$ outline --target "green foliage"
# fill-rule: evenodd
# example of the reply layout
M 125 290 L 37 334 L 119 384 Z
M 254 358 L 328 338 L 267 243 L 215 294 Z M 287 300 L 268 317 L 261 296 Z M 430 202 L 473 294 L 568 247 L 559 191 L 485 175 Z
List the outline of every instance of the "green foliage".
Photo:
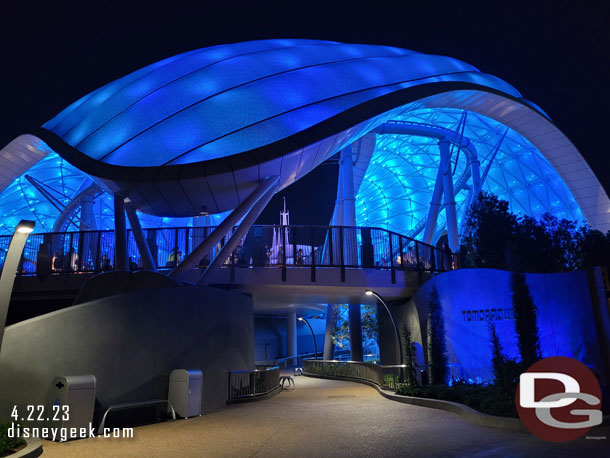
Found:
M 361 305 L 361 312 L 362 340 L 365 348 L 373 342 L 377 342 L 377 336 L 378 326 L 376 305 Z M 349 349 L 350 334 L 349 327 L 349 320 L 347 319 L 349 306 L 345 304 L 336 305 L 337 309 L 337 320 L 335 329 L 331 336 L 332 341 L 334 345 L 342 349 Z
M 411 338 L 411 333 L 408 325 L 404 322 L 402 329 L 402 340 L 404 359 L 404 363 L 407 367 L 405 371 L 405 382 L 410 386 L 415 386 L 417 383 L 415 368 L 415 354 Z
M 593 230 L 588 227 L 581 228 L 581 242 L 579 248 L 579 253 L 577 259 L 577 267 L 580 269 L 584 269 L 595 266 L 610 265 L 610 231 L 605 235 L 601 232 L 597 230 Z
M 361 312 L 362 334 L 363 339 L 364 347 L 368 346 L 369 342 L 373 341 L 377 342 L 378 332 L 377 307 L 376 305 L 361 305 Z
M 428 327 L 429 327 L 429 340 L 428 344 L 429 348 L 429 357 L 431 368 L 431 380 L 433 384 L 442 384 L 446 383 L 448 375 L 448 366 L 447 351 L 443 313 L 439 295 L 435 285 L 430 293 Z
M 490 193 L 481 192 L 468 210 L 466 217 L 465 235 L 462 240 L 461 253 L 461 266 L 473 268 L 493 268 L 526 272 L 546 273 L 577 270 L 599 265 L 610 265 L 610 232 L 605 235 L 586 226 L 579 227 L 574 221 L 559 219 L 549 214 L 544 215 L 538 219 L 528 216 L 518 216 L 510 212 L 507 202 Z
M 396 391 L 397 394 L 401 395 L 445 400 L 464 404 L 486 414 L 509 417 L 517 417 L 514 396 L 514 391 L 508 390 L 504 390 L 495 385 L 467 384 L 463 382 L 454 382 L 452 386 L 442 385 L 427 385 L 419 387 L 413 387 L 406 384 L 401 384 Z
M 12 424 L 13 423 L 2 423 L 0 426 L 0 457 L 8 456 L 22 446 L 25 445 L 25 441 L 21 438 L 10 438 L 8 435 L 8 431 Z
M 519 352 L 521 357 L 521 361 L 524 370 L 541 358 L 541 354 L 537 320 L 537 310 L 530 293 L 524 274 L 520 272 L 512 272 L 511 275 L 510 285 L 512 293 L 513 312 Z
M 466 233 L 461 250 L 462 256 L 462 266 L 467 267 L 494 268 L 507 269 L 507 256 L 506 249 L 518 223 L 517 217 L 508 210 L 508 201 L 500 200 L 497 196 L 482 191 L 469 208 L 466 217 Z
M 503 390 L 515 392 L 521 370 L 517 362 L 512 359 L 507 358 L 503 353 L 502 346 L 494 322 L 490 321 L 488 324 L 490 335 L 492 354 L 492 362 L 494 377 L 494 385 Z
M 349 347 L 350 336 L 349 335 L 349 321 L 343 317 L 347 314 L 348 305 L 346 304 L 336 305 L 337 309 L 337 318 L 336 325 L 334 331 L 331 336 L 332 341 L 334 345 L 342 349 L 348 349 Z

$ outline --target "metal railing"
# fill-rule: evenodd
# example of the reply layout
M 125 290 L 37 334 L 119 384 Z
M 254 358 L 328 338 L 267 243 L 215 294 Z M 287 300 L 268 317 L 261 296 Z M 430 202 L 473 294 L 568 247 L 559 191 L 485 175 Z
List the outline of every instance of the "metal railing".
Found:
M 252 226 L 229 258 L 224 261 L 224 267 L 281 267 L 284 280 L 287 267 L 311 268 L 312 281 L 315 281 L 316 269 L 322 267 L 341 267 L 343 282 L 346 268 L 373 268 L 389 271 L 394 283 L 396 271 L 413 270 L 440 272 L 457 268 L 457 256 L 449 252 L 384 229 L 359 227 L 321 226 Z M 76 273 L 114 270 L 114 231 L 83 231 L 76 232 L 32 234 L 27 241 L 18 273 L 22 275 L 33 275 L 39 270 L 54 273 Z M 144 235 L 158 269 L 174 268 L 202 242 L 215 228 L 211 227 L 170 228 L 144 229 Z M 129 229 L 127 246 L 130 270 L 142 269 L 142 262 L 133 233 Z M 233 231 L 226 233 L 219 244 L 202 257 L 198 264 L 200 268 L 206 267 L 215 257 Z M 3 264 L 11 236 L 0 236 L 0 268 Z
M 228 402 L 247 399 L 265 395 L 279 388 L 280 384 L 280 370 L 278 366 L 262 369 L 256 369 L 252 371 L 242 370 L 244 371 L 229 371 Z
M 326 376 L 330 377 L 363 380 L 373 383 L 384 389 L 395 390 L 404 377 L 403 373 L 407 367 L 406 365 L 380 365 L 371 363 L 363 362 L 328 360 L 313 360 L 309 359 L 303 361 L 303 375 L 309 375 Z

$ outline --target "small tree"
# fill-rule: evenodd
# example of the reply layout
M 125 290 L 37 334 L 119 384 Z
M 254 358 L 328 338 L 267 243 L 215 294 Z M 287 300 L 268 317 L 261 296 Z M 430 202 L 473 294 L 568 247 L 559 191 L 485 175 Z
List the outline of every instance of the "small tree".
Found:
M 539 340 L 537 320 L 537 310 L 533 300 L 524 274 L 517 271 L 511 273 L 510 284 L 512 293 L 513 311 L 519 352 L 521 357 L 521 363 L 524 369 L 528 367 L 541 358 L 540 342 Z
M 447 383 L 448 369 L 447 348 L 446 343 L 443 313 L 439 295 L 437 288 L 434 286 L 430 295 L 428 324 L 429 332 L 429 355 L 431 371 L 431 382 L 434 384 L 443 384 Z
M 403 351 L 405 360 L 404 363 L 407 367 L 406 368 L 406 383 L 410 386 L 416 386 L 417 382 L 416 378 L 415 363 L 415 356 L 412 342 L 410 328 L 405 322 L 403 325 Z
M 519 375 L 519 369 L 515 361 L 506 357 L 503 353 L 503 350 L 494 321 L 489 320 L 488 327 L 490 335 L 490 341 L 492 352 L 492 360 L 493 372 L 496 386 L 505 391 L 512 392 L 516 384 L 516 380 Z
M 462 257 L 465 267 L 500 268 L 506 268 L 506 252 L 507 242 L 511 240 L 518 222 L 517 217 L 509 211 L 509 205 L 507 201 L 499 199 L 496 195 L 485 192 L 481 192 L 468 210 L 466 217 L 466 234 L 463 240 L 463 245 L 461 249 Z

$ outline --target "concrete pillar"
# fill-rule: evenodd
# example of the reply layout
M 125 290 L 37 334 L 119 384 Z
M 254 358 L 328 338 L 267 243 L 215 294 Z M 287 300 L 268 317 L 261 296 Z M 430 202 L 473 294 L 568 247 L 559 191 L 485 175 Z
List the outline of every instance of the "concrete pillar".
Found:
M 115 261 L 114 266 L 117 271 L 129 271 L 127 247 L 127 239 L 126 222 L 123 197 L 117 194 L 114 194 L 114 208 L 115 230 Z
M 349 304 L 349 321 L 350 343 L 350 359 L 353 361 L 363 361 L 362 338 L 361 313 L 360 304 Z
M 334 352 L 335 346 L 332 340 L 332 335 L 336 327 L 337 311 L 336 305 L 332 304 L 328 304 L 327 309 L 326 323 L 324 344 L 323 353 L 323 360 L 330 360 L 334 359 Z
M 297 318 L 295 312 L 291 312 L 286 315 L 286 325 L 287 333 L 286 331 L 287 343 L 286 347 L 287 351 L 287 357 L 294 357 L 297 353 Z M 296 364 L 296 358 L 291 358 L 292 364 Z
M 399 352 L 395 335 L 394 327 L 385 307 L 378 305 L 377 308 L 378 334 L 378 343 L 380 355 L 380 361 L 382 365 L 392 365 L 399 364 Z

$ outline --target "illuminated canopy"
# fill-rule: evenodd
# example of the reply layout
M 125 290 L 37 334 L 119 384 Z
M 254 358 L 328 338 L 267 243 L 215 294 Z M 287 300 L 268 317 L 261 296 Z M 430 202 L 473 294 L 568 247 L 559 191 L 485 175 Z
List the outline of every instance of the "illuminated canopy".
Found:
M 86 180 L 98 182 L 106 192 L 118 192 L 142 212 L 164 217 L 189 217 L 232 210 L 267 176 L 280 175 L 280 190 L 296 181 L 335 153 L 389 121 L 403 121 L 442 126 L 468 138 L 477 147 L 482 172 L 490 165 L 482 187 L 510 200 L 512 210 L 537 216 L 547 211 L 559 216 L 584 221 L 601 230 L 610 230 L 610 200 L 572 143 L 556 128 L 545 113 L 506 82 L 455 59 L 384 46 L 356 45 L 310 40 L 265 40 L 210 47 L 181 54 L 140 69 L 79 99 L 37 130 L 14 140 L 0 152 L 0 161 L 20 162 L 30 167 L 47 155 L 48 165 L 66 164 L 65 170 L 84 177 L 68 184 L 74 195 Z M 377 135 L 370 163 L 366 163 L 357 199 L 358 224 L 383 226 L 407 234 L 419 233 L 430 199 L 438 161 L 438 148 L 434 139 L 414 136 Z M 455 150 L 452 157 L 458 210 L 461 216 L 472 182 L 458 182 L 466 166 L 465 153 Z M 28 169 L 23 165 L 0 177 L 0 213 L 8 213 L 4 201 L 14 201 L 17 179 Z M 468 112 L 463 127 L 459 120 Z M 499 143 L 497 155 L 490 154 Z M 437 230 L 442 231 L 442 215 Z M 23 202 L 11 206 L 24 208 Z

